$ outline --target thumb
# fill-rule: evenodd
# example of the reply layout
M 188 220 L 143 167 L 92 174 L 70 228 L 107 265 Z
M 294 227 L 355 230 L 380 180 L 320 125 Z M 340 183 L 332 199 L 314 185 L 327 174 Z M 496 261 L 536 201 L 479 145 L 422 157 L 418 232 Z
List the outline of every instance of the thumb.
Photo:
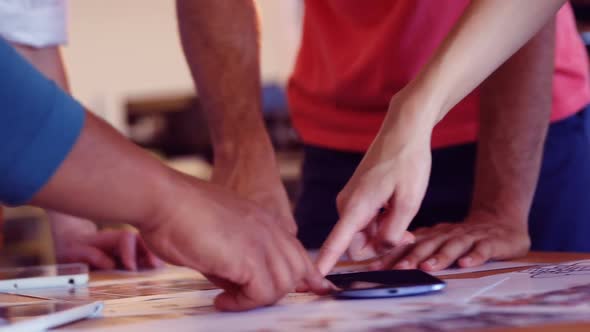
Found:
M 237 311 L 244 310 L 244 307 L 248 307 L 256 304 L 251 301 L 250 302 L 240 290 L 244 286 L 224 278 L 209 274 L 205 274 L 206 278 L 216 286 L 224 290 L 224 291 L 215 297 L 214 305 L 218 310 L 225 311 Z
M 224 311 L 240 311 L 247 310 L 255 308 L 259 305 L 253 300 L 249 298 L 241 291 L 237 292 L 232 292 L 224 291 L 215 298 L 214 303 L 215 307 L 219 310 Z
M 409 244 L 415 242 L 415 238 L 413 234 L 407 231 L 409 225 L 417 213 L 420 204 L 410 197 L 405 197 L 396 193 L 394 197 L 394 201 L 390 208 L 385 213 L 380 216 L 380 224 L 378 234 L 382 246 L 391 248 L 397 246 Z
M 376 246 L 375 241 L 378 229 L 377 218 L 374 218 L 366 228 L 360 232 L 359 232 L 354 235 L 347 252 L 348 254 L 348 258 L 352 261 L 362 261 L 370 259 L 378 255 L 377 249 L 380 247 Z

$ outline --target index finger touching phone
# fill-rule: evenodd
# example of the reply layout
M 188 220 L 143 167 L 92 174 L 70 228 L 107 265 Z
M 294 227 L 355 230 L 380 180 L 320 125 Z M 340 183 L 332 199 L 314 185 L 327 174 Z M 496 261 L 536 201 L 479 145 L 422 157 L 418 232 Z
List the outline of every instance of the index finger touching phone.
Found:
M 322 275 L 327 275 L 335 265 L 348 248 L 355 234 L 359 231 L 358 227 L 353 219 L 345 215 L 338 222 L 322 246 L 316 263 L 317 266 Z

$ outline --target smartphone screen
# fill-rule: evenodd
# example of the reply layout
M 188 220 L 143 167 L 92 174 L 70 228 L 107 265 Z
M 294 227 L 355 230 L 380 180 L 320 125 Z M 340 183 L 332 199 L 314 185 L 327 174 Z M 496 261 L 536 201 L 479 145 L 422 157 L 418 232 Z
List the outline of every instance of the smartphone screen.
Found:
M 379 271 L 348 273 L 329 275 L 326 278 L 331 281 L 334 285 L 340 289 L 336 294 L 337 295 L 348 297 L 386 297 L 414 295 L 438 291 L 445 287 L 445 282 L 427 273 L 420 270 L 389 270 L 387 271 Z

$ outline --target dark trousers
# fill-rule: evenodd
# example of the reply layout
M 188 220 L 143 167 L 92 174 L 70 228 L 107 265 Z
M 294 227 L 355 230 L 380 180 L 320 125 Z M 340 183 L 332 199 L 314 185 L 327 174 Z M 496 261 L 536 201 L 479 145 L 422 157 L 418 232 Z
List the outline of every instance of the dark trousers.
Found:
M 583 251 L 590 252 L 590 142 L 589 135 L 590 111 L 584 110 L 577 114 L 558 122 L 551 124 L 545 144 L 541 171 L 529 218 L 529 229 L 533 250 L 554 251 Z M 294 213 L 299 226 L 298 237 L 307 248 L 319 248 L 338 219 L 335 198 L 351 176 L 362 158 L 362 154 L 345 152 L 305 145 L 305 156 L 302 173 L 302 191 Z M 474 171 L 477 147 L 476 143 L 433 150 L 431 174 L 427 191 L 421 207 L 410 228 L 430 226 L 440 222 L 459 222 L 466 217 L 470 205 L 474 182 Z

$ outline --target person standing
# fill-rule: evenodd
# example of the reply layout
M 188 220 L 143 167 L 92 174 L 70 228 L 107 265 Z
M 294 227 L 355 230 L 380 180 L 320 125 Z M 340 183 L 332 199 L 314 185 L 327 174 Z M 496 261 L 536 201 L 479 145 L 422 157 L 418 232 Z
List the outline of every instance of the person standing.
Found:
M 531 217 L 568 213 L 568 229 L 579 227 L 589 205 L 579 201 L 562 211 L 562 204 L 545 204 L 552 190 L 562 190 L 565 197 L 577 197 L 584 186 L 574 183 L 587 176 L 576 177 L 587 156 L 578 118 L 589 101 L 585 57 L 575 31 L 570 8 L 566 6 L 558 16 L 555 28 L 549 21 L 565 2 L 561 0 L 502 2 L 486 0 L 445 2 L 435 1 L 376 1 L 369 3 L 346 1 L 306 1 L 303 39 L 297 64 L 288 89 L 294 123 L 307 146 L 303 170 L 303 192 L 295 212 L 299 237 L 308 248 L 319 247 L 335 224 L 331 234 L 323 245 L 318 264 L 325 274 L 346 250 L 355 258 L 371 257 L 417 240 L 412 251 L 397 257 L 387 256 L 381 267 L 395 265 L 440 269 L 458 260 L 464 266 L 479 265 L 489 259 L 511 258 L 524 254 L 529 248 L 529 209 L 533 203 Z M 213 132 L 218 183 L 255 200 L 279 214 L 289 214 L 260 114 L 256 9 L 252 2 L 177 1 L 181 40 Z M 583 249 L 577 232 L 552 232 L 562 221 L 558 218 L 536 218 L 542 222 L 530 221 L 534 249 Z M 579 157 L 567 159 L 568 170 L 558 168 L 566 156 L 554 154 L 543 161 L 542 183 L 533 202 L 549 119 L 556 123 L 550 130 L 546 151 L 558 153 L 563 136 L 570 142 L 563 145 L 577 150 L 565 154 Z M 404 232 L 416 215 L 430 224 L 450 221 L 463 223 L 418 230 L 415 235 Z M 473 93 L 447 115 L 449 111 L 494 72 L 481 91 Z M 504 65 L 499 67 L 537 32 L 537 36 Z M 428 187 L 431 164 L 435 167 Z M 418 212 L 425 194 L 424 211 Z M 434 257 L 436 264 L 425 264 Z M 296 229 L 290 221 L 285 227 Z M 554 183 L 568 182 L 559 188 Z

